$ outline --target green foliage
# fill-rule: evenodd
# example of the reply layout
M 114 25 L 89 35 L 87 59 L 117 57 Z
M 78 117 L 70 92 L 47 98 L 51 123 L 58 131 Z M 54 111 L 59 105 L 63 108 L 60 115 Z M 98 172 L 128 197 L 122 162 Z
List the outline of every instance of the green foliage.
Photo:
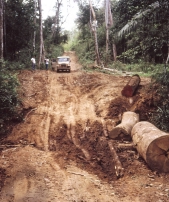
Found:
M 127 64 L 123 63 L 119 60 L 115 61 L 117 62 L 112 62 L 107 65 L 108 69 L 109 68 L 115 69 L 123 71 L 128 71 L 132 72 L 137 73 L 140 75 L 147 76 L 145 75 L 149 76 L 153 76 L 151 75 L 154 74 L 158 72 L 159 72 L 159 70 L 163 69 L 163 66 L 165 65 L 157 64 L 156 65 L 151 63 L 145 62 L 141 60 L 139 62 L 135 63 Z
M 0 81 L 0 134 L 6 133 L 5 122 L 8 122 L 12 120 L 18 121 L 21 118 L 17 111 L 18 108 L 20 103 L 18 96 L 17 90 L 19 85 L 19 83 L 17 79 L 17 75 L 15 74 L 10 73 L 10 72 L 3 69 L 2 66 L 2 62 L 1 62 Z
M 137 72 L 151 73 L 152 75 L 152 73 L 157 71 L 158 67 L 159 66 L 161 65 L 156 65 L 156 66 L 150 63 L 146 62 L 140 60 L 138 63 L 126 64 L 126 69 L 130 71 Z
M 44 26 L 43 30 L 43 34 L 44 40 L 51 38 L 52 32 L 52 26 L 54 23 L 54 17 L 51 17 L 47 16 L 49 17 L 45 20 L 44 21 L 43 26 Z
M 11 71 L 24 69 L 26 67 L 23 65 L 18 62 L 13 61 L 13 62 L 8 61 L 0 60 L 0 66 L 1 68 L 6 70 L 7 71 Z
M 90 61 L 95 61 L 95 45 L 93 33 L 90 27 L 90 6 L 86 4 L 81 4 L 79 7 L 80 12 L 79 12 L 77 21 L 76 22 L 79 29 L 79 32 L 75 42 L 73 43 L 71 48 L 76 51 L 81 62 L 86 65 L 87 64 L 92 62 Z M 100 52 L 100 55 L 103 55 L 105 51 L 105 33 L 104 29 L 102 25 L 104 20 L 103 10 L 100 9 L 100 10 L 95 7 L 94 8 L 98 22 L 97 35 L 98 35 L 97 40 L 98 38 L 98 44 Z M 104 57 L 105 56 L 101 57 L 103 59 Z
M 4 37 L 4 41 L 5 46 L 4 53 L 5 59 L 10 60 L 17 60 L 19 51 L 25 47 L 30 48 L 30 42 L 32 38 L 32 34 L 34 29 L 33 19 L 34 13 L 34 5 L 33 0 L 26 1 L 14 0 L 9 0 L 4 2 L 5 4 L 4 21 L 5 19 L 5 31 L 6 35 Z
M 137 56 L 139 53 L 139 48 L 140 47 L 137 46 L 133 47 L 124 52 L 120 55 L 118 57 L 119 60 L 124 62 L 125 63 L 136 63 L 138 59 Z
M 159 99 L 157 99 L 153 102 L 157 109 L 156 111 L 152 113 L 150 118 L 151 122 L 155 124 L 156 126 L 162 130 L 169 132 L 169 94 L 169 74 L 168 70 L 165 74 L 164 72 L 161 73 L 157 73 L 152 76 L 152 79 L 154 83 L 155 89 L 155 96 Z
M 16 62 L 17 65 L 18 63 L 17 68 L 18 69 L 22 69 L 22 67 L 25 68 L 30 68 L 31 62 L 30 64 L 30 59 L 32 56 L 32 52 L 29 47 L 24 47 L 26 48 L 20 49 L 20 50 L 17 54 L 16 58 L 14 62 Z
M 169 102 L 165 103 L 167 104 L 161 106 L 160 108 L 159 105 L 157 109 L 155 113 L 154 111 L 151 116 L 150 121 L 160 129 L 164 131 L 169 132 L 169 123 L 168 125 L 169 121 Z
M 92 63 L 90 62 L 95 60 L 95 56 L 93 50 L 94 47 L 90 47 L 92 46 L 92 42 L 90 45 L 90 41 L 78 41 L 78 43 L 72 47 L 76 52 L 81 63 L 85 64 Z
M 60 45 L 61 46 L 57 46 L 53 45 L 52 47 L 51 45 L 51 52 L 49 52 L 49 57 L 54 58 L 55 58 L 62 55 L 64 51 L 63 47 Z
M 69 39 L 68 42 L 68 43 L 63 44 L 63 47 L 65 51 L 69 51 L 74 49 L 73 48 L 75 45 L 75 41 Z
M 164 63 L 167 57 L 168 51 L 167 47 L 169 38 L 168 34 L 169 30 L 168 24 L 169 22 L 168 16 L 169 8 L 169 2 L 166 0 L 158 0 L 160 1 L 152 0 L 145 1 L 129 0 L 130 1 L 124 0 L 119 0 L 115 5 L 113 9 L 114 13 L 115 21 L 115 25 L 112 29 L 112 34 L 115 36 L 117 32 L 119 36 L 123 36 L 123 38 L 119 40 L 118 41 L 116 37 L 116 41 L 118 56 L 121 56 L 121 58 L 125 59 L 125 63 L 134 63 L 140 60 L 140 59 L 146 62 L 159 63 Z
M 89 23 L 90 21 L 90 6 L 86 4 L 80 4 L 79 7 L 80 12 L 78 13 L 78 17 L 76 21 L 76 22 L 78 26 L 79 30 L 83 30 L 83 27 Z
M 43 35 L 45 43 L 45 48 L 47 51 L 47 53 L 49 48 L 50 50 L 50 46 L 53 45 L 59 45 L 63 43 L 66 43 L 68 40 L 68 32 L 66 31 L 63 32 L 60 27 L 55 26 L 54 28 L 54 24 L 56 24 L 56 18 L 54 15 L 53 17 L 49 17 L 45 20 L 43 24 L 44 28 L 43 31 Z
M 72 45 L 71 49 L 76 51 L 76 52 L 81 63 L 87 63 L 95 60 L 95 53 L 94 40 L 89 28 L 88 25 L 84 25 L 83 27 L 76 36 L 76 40 Z
M 164 72 L 163 70 L 162 72 L 162 68 L 160 72 L 161 73 L 157 73 L 152 76 L 152 80 L 157 83 L 162 84 L 160 85 L 165 86 L 169 88 L 169 71 Z
M 125 69 L 126 65 L 121 62 L 117 60 L 117 61 L 114 62 L 110 64 L 109 63 L 107 67 L 113 69 L 121 70 L 125 70 L 126 68 Z
M 15 70 L 21 70 L 25 68 L 25 64 L 23 64 L 19 62 L 11 61 L 13 62 L 6 62 L 6 70 L 12 71 Z

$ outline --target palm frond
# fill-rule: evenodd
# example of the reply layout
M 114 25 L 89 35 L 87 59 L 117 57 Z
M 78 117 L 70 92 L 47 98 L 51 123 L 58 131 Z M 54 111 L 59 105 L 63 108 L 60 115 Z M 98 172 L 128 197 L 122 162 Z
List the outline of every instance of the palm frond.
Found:
M 154 3 L 149 6 L 149 8 L 143 11 L 141 11 L 134 16 L 133 16 L 132 20 L 125 25 L 117 34 L 118 39 L 119 38 L 121 38 L 125 35 L 124 34 L 128 33 L 134 28 L 138 25 L 139 20 L 146 16 L 148 14 L 154 11 L 154 9 L 159 7 L 159 3 L 158 1 Z

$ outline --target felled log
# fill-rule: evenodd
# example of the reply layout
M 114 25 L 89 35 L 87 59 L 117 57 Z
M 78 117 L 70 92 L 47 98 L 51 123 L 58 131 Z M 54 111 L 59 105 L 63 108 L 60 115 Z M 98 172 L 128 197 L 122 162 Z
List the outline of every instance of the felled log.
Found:
M 135 145 L 132 143 L 126 143 L 128 144 L 122 143 L 118 143 L 116 146 L 117 149 L 120 150 L 136 150 Z
M 130 135 L 132 129 L 134 125 L 138 122 L 139 122 L 139 115 L 134 112 L 133 112 L 127 111 L 129 112 L 124 112 L 122 116 L 122 120 L 120 124 L 119 124 L 110 131 L 108 135 L 111 139 L 122 138 L 125 136 L 129 136 L 127 137 L 131 138 Z
M 133 128 L 131 132 L 131 137 L 132 135 L 133 142 L 136 146 L 136 148 L 139 153 L 144 159 L 147 163 L 149 167 L 153 170 L 161 172 L 169 172 L 169 133 L 166 133 L 160 130 L 150 123 L 145 121 L 141 121 L 143 122 L 138 122 Z
M 139 85 L 140 81 L 140 79 L 139 75 L 135 74 L 137 75 L 133 75 L 129 81 L 126 85 L 127 86 L 124 86 L 123 90 L 121 92 L 122 95 L 126 97 L 132 97 L 134 93 Z
M 118 156 L 114 148 L 113 143 L 110 139 L 108 142 L 108 144 L 111 152 L 112 158 L 113 156 L 113 161 L 115 165 L 115 170 L 117 178 L 118 177 L 120 177 L 124 175 L 124 168 L 122 166 L 121 161 L 120 161 Z

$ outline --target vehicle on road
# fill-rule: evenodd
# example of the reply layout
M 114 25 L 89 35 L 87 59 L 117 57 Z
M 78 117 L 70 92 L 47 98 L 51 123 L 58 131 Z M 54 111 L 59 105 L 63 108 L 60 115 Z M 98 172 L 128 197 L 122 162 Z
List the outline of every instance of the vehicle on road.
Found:
M 59 72 L 62 71 L 62 72 L 64 71 L 69 72 L 71 71 L 71 67 L 70 63 L 71 61 L 69 56 L 60 56 L 58 57 L 56 58 L 58 59 L 52 59 L 52 70 Z

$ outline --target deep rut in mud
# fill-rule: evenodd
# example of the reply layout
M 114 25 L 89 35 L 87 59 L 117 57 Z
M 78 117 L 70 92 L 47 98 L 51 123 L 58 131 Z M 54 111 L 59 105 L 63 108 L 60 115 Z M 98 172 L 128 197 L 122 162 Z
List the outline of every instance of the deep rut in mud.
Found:
M 14 201 L 19 202 L 28 201 L 45 202 L 49 201 L 60 202 L 91 202 L 134 201 L 147 202 L 151 200 L 156 201 L 157 198 L 166 201 L 167 195 L 162 195 L 154 194 L 157 188 L 151 189 L 145 195 L 146 185 L 151 183 L 151 179 L 147 179 L 148 174 L 154 175 L 144 162 L 138 155 L 136 150 L 124 150 L 116 148 L 119 157 L 125 169 L 123 178 L 118 179 L 115 173 L 113 159 L 108 144 L 109 140 L 107 134 L 120 121 L 122 113 L 131 109 L 139 113 L 142 121 L 147 119 L 147 106 L 144 98 L 143 89 L 145 85 L 149 83 L 149 79 L 143 78 L 140 87 L 134 96 L 131 104 L 127 98 L 121 96 L 121 91 L 123 87 L 129 80 L 129 76 L 117 76 L 94 72 L 89 73 L 77 69 L 81 66 L 76 62 L 75 54 L 71 53 L 72 67 L 72 73 L 58 73 L 50 71 L 38 70 L 34 72 L 28 71 L 22 71 L 19 76 L 22 87 L 21 93 L 23 108 L 26 112 L 25 118 L 22 123 L 17 124 L 7 139 L 2 144 L 9 143 L 13 145 L 11 149 L 9 148 L 1 152 L 0 162 L 2 166 L 1 171 L 6 175 L 0 196 L 0 200 L 4 202 Z M 163 182 L 163 188 L 167 190 L 167 181 L 168 175 L 163 175 L 159 177 L 155 175 L 155 180 L 157 185 Z M 118 143 L 123 140 L 116 140 L 114 147 Z M 130 137 L 127 141 L 131 141 Z

